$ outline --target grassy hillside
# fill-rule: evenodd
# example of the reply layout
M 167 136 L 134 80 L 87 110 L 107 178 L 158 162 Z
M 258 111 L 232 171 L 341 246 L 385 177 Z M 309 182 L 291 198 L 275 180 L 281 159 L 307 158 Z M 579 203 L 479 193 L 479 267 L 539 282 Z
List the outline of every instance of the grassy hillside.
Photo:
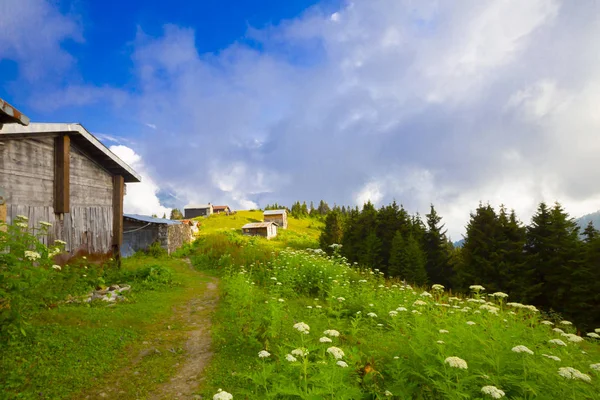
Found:
M 595 399 L 600 391 L 600 336 L 596 332 L 578 333 L 571 324 L 541 313 L 534 307 L 510 302 L 510 294 L 487 294 L 483 288 L 474 287 L 470 296 L 456 297 L 440 288 L 417 288 L 384 278 L 375 270 L 353 268 L 342 259 L 325 257 L 320 251 L 292 250 L 270 251 L 267 241 L 253 241 L 243 245 L 238 242 L 239 236 L 214 234 L 195 243 L 191 262 L 200 269 L 218 269 L 222 274 L 222 302 L 215 318 L 213 331 L 215 357 L 206 374 L 202 396 L 210 399 L 220 388 L 232 394 L 234 399 L 262 398 L 267 399 L 468 399 L 508 398 L 519 399 Z
M 291 247 L 298 248 L 317 247 L 319 235 L 324 224 L 320 220 L 309 218 L 300 219 L 288 217 L 288 229 L 278 229 L 278 233 L 277 237 L 269 240 L 272 246 L 279 248 Z M 255 222 L 261 222 L 263 219 L 263 211 L 239 211 L 232 215 L 216 214 L 206 218 L 196 218 L 200 224 L 200 235 L 204 236 L 216 233 L 230 232 L 237 235 L 241 235 L 241 229 L 244 224 Z M 267 239 L 257 238 L 260 241 Z

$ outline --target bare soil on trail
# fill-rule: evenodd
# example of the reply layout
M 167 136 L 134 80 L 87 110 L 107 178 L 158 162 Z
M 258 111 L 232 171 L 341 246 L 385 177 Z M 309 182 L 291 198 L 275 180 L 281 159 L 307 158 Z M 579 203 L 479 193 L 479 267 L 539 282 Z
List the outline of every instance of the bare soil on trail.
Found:
M 177 308 L 173 311 L 192 328 L 187 332 L 188 338 L 184 346 L 185 360 L 177 366 L 178 370 L 169 382 L 164 383 L 153 393 L 147 397 L 152 400 L 167 399 L 200 399 L 194 394 L 203 378 L 201 374 L 212 356 L 211 345 L 211 321 L 210 317 L 218 302 L 217 280 L 213 277 L 212 281 L 206 283 L 205 289 L 198 296 L 183 306 Z

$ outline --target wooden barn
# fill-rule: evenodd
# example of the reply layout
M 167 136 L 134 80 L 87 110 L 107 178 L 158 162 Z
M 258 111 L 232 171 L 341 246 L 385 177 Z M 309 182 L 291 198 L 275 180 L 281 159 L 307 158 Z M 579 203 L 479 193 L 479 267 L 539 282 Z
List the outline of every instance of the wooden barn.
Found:
M 122 254 L 124 258 L 133 255 L 136 251 L 148 249 L 153 243 L 157 243 L 170 254 L 186 243 L 189 243 L 193 239 L 192 226 L 189 222 L 152 217 L 143 215 L 129 214 L 124 214 L 123 219 L 124 230 L 123 237 Z
M 242 227 L 242 231 L 244 235 L 251 236 L 261 236 L 269 239 L 277 236 L 277 230 L 278 226 L 277 223 L 271 222 L 259 222 L 255 223 L 250 223 L 246 224 Z
M 268 210 L 264 211 L 263 216 L 263 220 L 266 222 L 273 222 L 277 223 L 277 225 L 283 229 L 287 229 L 287 212 L 284 208 L 279 210 Z
M 125 183 L 140 182 L 141 177 L 80 124 L 56 123 L 33 123 L 26 126 L 5 123 L 0 132 L 0 185 L 6 204 L 6 220 L 9 224 L 17 215 L 28 216 L 30 227 L 38 227 L 41 221 L 52 223 L 46 239 L 50 244 L 57 240 L 66 241 L 66 250 L 72 253 L 82 251 L 90 253 L 112 253 L 119 257 L 123 231 L 123 197 L 125 193 Z
M 192 204 L 184 207 L 184 218 L 189 219 L 201 216 L 209 216 L 213 214 L 213 206 L 209 203 L 210 204 L 202 205 Z
M 230 207 L 226 205 L 222 206 L 215 206 L 217 205 L 213 206 L 213 213 L 215 214 L 219 214 L 223 213 L 227 215 L 228 215 L 232 212 L 231 211 Z

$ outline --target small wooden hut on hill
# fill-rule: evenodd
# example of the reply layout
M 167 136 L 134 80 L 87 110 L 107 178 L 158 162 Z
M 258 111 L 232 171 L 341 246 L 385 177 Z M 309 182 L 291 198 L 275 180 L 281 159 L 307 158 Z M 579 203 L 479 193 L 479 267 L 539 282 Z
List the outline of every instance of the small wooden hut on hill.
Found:
M 258 222 L 256 223 L 250 223 L 246 224 L 242 227 L 242 231 L 244 235 L 251 236 L 261 236 L 269 239 L 277 236 L 277 231 L 278 225 L 273 222 Z
M 264 211 L 263 216 L 263 220 L 266 222 L 274 222 L 283 229 L 287 229 L 287 211 L 284 209 L 280 209 L 278 210 L 268 210 Z

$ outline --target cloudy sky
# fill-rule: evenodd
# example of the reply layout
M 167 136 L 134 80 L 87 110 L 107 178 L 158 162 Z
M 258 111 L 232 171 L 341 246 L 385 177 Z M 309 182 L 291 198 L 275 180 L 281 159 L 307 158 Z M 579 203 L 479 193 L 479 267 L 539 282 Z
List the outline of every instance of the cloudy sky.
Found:
M 453 238 L 458 240 L 470 213 L 482 201 L 514 208 L 526 223 L 539 201 L 560 201 L 574 217 L 600 209 L 600 3 L 591 0 L 439 1 L 361 0 L 349 1 L 271 0 L 251 1 L 170 1 L 167 8 L 162 1 L 4 0 L 0 2 L 0 95 L 37 122 L 80 122 L 143 175 L 144 184 L 129 185 L 126 207 L 134 212 L 161 213 L 191 202 L 227 203 L 235 208 L 251 208 L 274 202 L 289 204 L 297 200 L 356 205 L 370 199 L 379 206 L 395 199 L 410 211 L 426 213 L 431 202 L 438 208 Z

